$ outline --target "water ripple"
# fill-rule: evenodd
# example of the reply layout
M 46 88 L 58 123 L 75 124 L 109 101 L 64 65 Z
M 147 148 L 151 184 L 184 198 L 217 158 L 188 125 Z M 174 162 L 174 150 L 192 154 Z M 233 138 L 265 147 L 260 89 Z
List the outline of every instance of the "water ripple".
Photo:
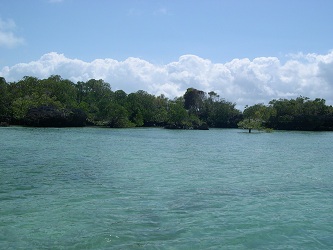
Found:
M 333 133 L 290 132 L 256 133 L 252 135 L 236 130 L 213 129 L 208 131 L 172 131 L 160 129 L 110 129 L 88 128 L 53 129 L 11 127 L 0 129 L 0 249 L 202 249 L 331 249 L 333 245 L 333 214 L 332 153 Z

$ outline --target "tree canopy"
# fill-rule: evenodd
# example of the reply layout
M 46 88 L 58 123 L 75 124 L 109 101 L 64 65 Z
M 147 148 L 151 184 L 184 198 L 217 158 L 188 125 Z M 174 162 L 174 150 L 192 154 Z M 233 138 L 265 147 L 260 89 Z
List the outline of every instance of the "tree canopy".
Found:
M 143 90 L 128 94 L 121 90 L 112 91 L 110 84 L 101 80 L 91 79 L 85 82 L 80 81 L 75 83 L 58 75 L 53 75 L 45 79 L 40 79 L 30 76 L 23 77 L 20 81 L 7 83 L 4 78 L 0 78 L 0 122 L 32 126 L 62 126 L 95 125 L 106 126 L 118 128 L 141 126 L 164 126 L 176 128 L 200 128 L 209 126 L 220 127 L 238 127 L 234 116 L 240 116 L 241 112 L 236 109 L 234 104 L 208 97 L 205 92 L 192 88 L 188 89 L 184 95 L 171 100 L 162 95 L 156 96 L 150 94 Z M 224 109 L 231 112 L 217 112 Z M 80 121 L 75 123 L 73 119 Z
M 250 128 L 255 129 L 269 128 L 279 130 L 291 130 L 314 131 L 333 131 L 333 106 L 327 106 L 324 99 L 317 98 L 313 101 L 306 97 L 301 96 L 294 99 L 282 99 L 270 101 L 268 105 L 258 104 L 245 108 L 243 114 L 244 120 L 239 125 L 240 127 L 250 129 Z M 251 121 L 251 125 L 245 124 L 249 121 Z M 256 124 L 254 127 L 254 121 Z
M 264 128 L 296 130 L 333 130 L 333 107 L 325 105 L 325 100 L 318 98 L 314 100 L 301 96 L 295 99 L 282 99 L 270 101 L 268 105 L 256 104 L 245 108 L 243 112 L 236 109 L 236 104 L 223 99 L 214 91 L 206 92 L 192 88 L 188 88 L 184 95 L 173 99 L 169 99 L 163 95 L 157 96 L 152 95 L 143 90 L 132 93 L 127 93 L 122 90 L 112 91 L 110 84 L 101 80 L 91 79 L 85 82 L 81 81 L 75 83 L 58 75 L 53 75 L 45 79 L 39 79 L 28 75 L 16 82 L 7 82 L 4 77 L 0 77 L 0 123 L 34 126 L 77 126 L 94 125 L 118 128 L 149 126 L 161 126 L 170 128 L 193 129 L 205 129 L 209 127 L 224 128 L 233 128 L 242 127 L 250 130 Z

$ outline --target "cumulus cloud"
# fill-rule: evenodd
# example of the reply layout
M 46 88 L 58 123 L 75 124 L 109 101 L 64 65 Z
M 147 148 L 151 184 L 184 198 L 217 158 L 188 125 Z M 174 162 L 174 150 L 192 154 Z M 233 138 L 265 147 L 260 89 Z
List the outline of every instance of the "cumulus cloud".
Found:
M 27 75 L 42 78 L 46 78 L 53 74 L 61 75 L 64 79 L 69 79 L 75 82 L 80 81 L 86 81 L 90 79 L 102 79 L 111 84 L 113 90 L 121 89 L 128 93 L 143 90 L 155 95 L 163 94 L 170 98 L 182 96 L 190 86 L 207 92 L 214 91 L 227 100 L 237 103 L 237 107 L 241 109 L 246 105 L 252 105 L 256 103 L 268 103 L 271 99 L 286 98 L 295 98 L 301 95 L 313 98 L 325 98 L 328 104 L 333 104 L 333 50 L 325 55 L 313 54 L 299 54 L 289 56 L 287 61 L 283 63 L 277 57 L 259 57 L 252 60 L 246 58 L 233 60 L 224 64 L 218 63 L 193 55 L 183 55 L 177 61 L 162 65 L 157 65 L 141 59 L 130 57 L 123 61 L 119 61 L 112 59 L 97 59 L 91 62 L 87 62 L 77 59 L 71 59 L 62 54 L 52 52 L 44 55 L 36 61 L 25 63 L 20 63 L 10 67 L 6 66 L 0 71 L 0 75 L 8 81 L 16 81 Z
M 10 47 L 8 48 L 14 47 L 18 45 L 20 45 L 24 43 L 24 39 L 17 37 L 14 33 L 15 28 L 16 30 L 16 25 L 14 21 L 12 20 L 2 20 L 0 17 L 0 47 Z

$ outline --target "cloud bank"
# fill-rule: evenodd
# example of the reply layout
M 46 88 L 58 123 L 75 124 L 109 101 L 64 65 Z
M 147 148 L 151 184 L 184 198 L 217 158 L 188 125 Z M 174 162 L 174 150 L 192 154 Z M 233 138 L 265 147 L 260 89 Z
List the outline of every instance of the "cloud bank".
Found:
M 9 82 L 20 80 L 24 76 L 34 76 L 40 78 L 46 78 L 52 75 L 57 74 L 76 83 L 78 81 L 86 81 L 90 79 L 102 79 L 110 84 L 113 90 L 121 89 L 128 93 L 143 90 L 155 95 L 163 94 L 170 98 L 182 96 L 190 86 L 207 92 L 214 91 L 227 100 L 236 103 L 238 108 L 242 109 L 246 105 L 252 105 L 258 103 L 268 103 L 271 99 L 286 98 L 295 98 L 301 95 L 312 98 L 325 98 L 328 104 L 333 105 L 333 50 L 324 55 L 316 54 L 305 54 L 289 55 L 286 62 L 282 63 L 277 57 L 259 57 L 252 60 L 246 58 L 233 60 L 226 63 L 214 63 L 208 59 L 204 59 L 195 55 L 183 55 L 177 61 L 162 65 L 157 65 L 141 59 L 131 57 L 123 61 L 119 61 L 112 59 L 97 59 L 91 62 L 68 58 L 64 55 L 54 52 L 44 54 L 40 59 L 26 63 L 20 63 L 10 67 L 6 66 L 0 72 L 0 76 L 4 77 Z
M 21 38 L 16 36 L 13 32 L 16 28 L 16 25 L 14 21 L 12 20 L 2 20 L 0 17 L 0 47 L 7 47 L 9 48 L 14 47 L 18 45 L 20 45 L 24 43 L 24 39 Z

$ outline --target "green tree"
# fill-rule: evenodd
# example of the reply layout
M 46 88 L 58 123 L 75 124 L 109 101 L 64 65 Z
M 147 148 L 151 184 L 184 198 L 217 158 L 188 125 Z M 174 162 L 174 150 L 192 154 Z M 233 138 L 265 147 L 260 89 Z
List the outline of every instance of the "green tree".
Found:
M 167 123 L 168 117 L 168 109 L 170 101 L 168 98 L 166 98 L 163 94 L 161 95 L 156 97 L 155 100 L 155 105 L 156 109 L 154 119 L 157 125 L 164 125 Z
M 252 106 L 246 106 L 246 107 L 243 113 L 244 119 L 238 123 L 239 128 L 248 129 L 250 134 L 253 129 L 260 130 L 264 128 L 265 128 L 265 124 L 266 122 L 270 117 L 271 113 L 271 109 L 267 107 L 263 104 L 256 104 Z
M 10 84 L 9 88 L 12 95 L 13 99 L 21 97 L 31 96 L 33 93 L 42 94 L 42 89 L 40 83 L 39 85 L 40 81 L 38 78 L 29 76 L 24 76 L 20 81 L 11 83 Z
M 56 100 L 60 102 L 64 106 L 68 108 L 74 108 L 78 107 L 76 98 L 77 94 L 77 89 L 74 83 L 68 80 L 60 78 L 62 77 L 58 75 L 53 75 L 48 78 L 43 80 L 39 80 L 40 87 L 40 91 L 51 98 Z
M 13 118 L 19 121 L 24 119 L 27 113 L 30 108 L 35 108 L 41 106 L 52 106 L 56 107 L 60 109 L 65 108 L 66 103 L 62 103 L 63 99 L 60 101 L 56 98 L 61 96 L 60 93 L 57 97 L 51 90 L 54 83 L 50 78 L 46 85 L 45 83 L 37 78 L 33 77 L 25 76 L 19 82 L 10 84 L 9 89 L 11 96 L 11 106 Z
M 240 119 L 241 112 L 235 108 L 236 103 L 232 103 L 227 101 L 223 99 L 219 99 L 216 101 L 214 101 L 209 98 L 206 103 L 206 120 L 209 126 L 213 127 L 228 128 L 235 128 Z
M 184 99 L 184 106 L 186 110 L 189 110 L 189 112 L 197 115 L 201 115 L 200 114 L 204 105 L 204 101 L 206 97 L 206 95 L 204 91 L 198 90 L 194 88 L 188 88 L 186 92 L 183 97 Z
M 108 126 L 115 128 L 124 128 L 131 127 L 135 126 L 135 124 L 131 123 L 128 118 L 128 111 L 122 106 L 118 104 L 111 104 L 113 105 L 109 108 L 108 119 Z
M 113 93 L 109 84 L 100 79 L 100 80 L 91 79 L 86 82 L 78 82 L 76 86 L 77 92 L 76 98 L 78 102 L 78 107 L 84 109 L 88 116 L 88 120 L 93 123 L 100 121 L 106 121 L 108 114 L 108 108 L 112 99 Z
M 182 128 L 188 125 L 188 122 L 189 118 L 188 113 L 184 107 L 184 99 L 182 98 L 176 98 L 174 101 L 170 102 L 169 106 L 168 119 L 168 123 L 177 127 Z
M 120 105 L 123 106 L 127 105 L 126 104 L 127 98 L 127 94 L 122 90 L 118 90 L 114 92 L 113 97 L 114 102 L 115 102 Z
M 52 98 L 45 94 L 44 94 L 40 96 L 37 94 L 33 94 L 30 96 L 20 97 L 14 100 L 12 104 L 13 117 L 18 120 L 23 120 L 26 115 L 29 110 L 29 109 L 34 108 L 41 106 L 51 106 L 55 107 L 59 109 L 63 109 L 64 108 L 63 104 L 56 100 L 56 98 Z
M 269 103 L 271 108 L 274 110 L 274 114 L 270 116 L 269 122 L 270 126 L 276 129 L 295 130 L 326 130 L 331 127 L 330 122 L 330 109 L 325 103 L 324 99 L 317 98 L 314 100 L 310 100 L 309 98 L 301 96 L 295 99 L 285 99 L 273 100 Z
M 6 78 L 0 77 L 0 122 L 8 122 L 8 120 L 11 114 L 10 105 L 10 96 L 8 90 L 8 85 L 5 79 Z
M 130 114 L 130 120 L 138 126 L 152 126 L 156 124 L 157 123 L 158 115 L 158 107 L 156 101 L 156 97 L 142 90 L 139 90 L 138 92 L 132 93 L 127 96 L 127 102 L 126 107 Z

